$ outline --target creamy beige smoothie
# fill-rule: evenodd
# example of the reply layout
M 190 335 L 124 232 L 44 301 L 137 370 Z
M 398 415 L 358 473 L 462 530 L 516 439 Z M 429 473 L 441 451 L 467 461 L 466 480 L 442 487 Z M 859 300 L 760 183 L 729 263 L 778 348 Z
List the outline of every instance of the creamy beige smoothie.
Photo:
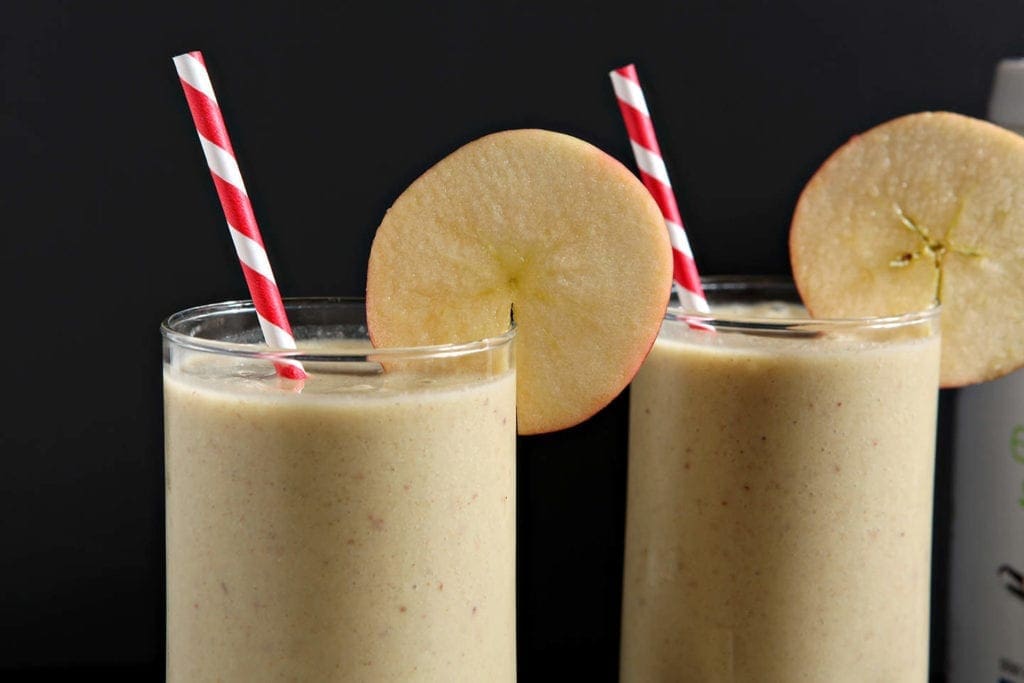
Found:
M 515 382 L 509 336 L 481 349 L 422 362 L 406 356 L 386 356 L 379 363 L 359 356 L 339 357 L 337 341 L 308 342 L 300 317 L 292 321 L 302 351 L 316 355 L 302 362 L 309 376 L 301 388 L 278 378 L 267 360 L 185 348 L 183 344 L 164 343 L 167 582 L 167 681 L 514 681 L 515 670 Z
M 887 327 L 807 323 L 787 332 L 783 323 L 749 326 L 721 323 L 714 332 L 692 329 L 685 321 L 666 318 L 661 334 L 631 387 L 627 524 L 622 626 L 621 679 L 626 682 L 926 682 L 928 670 L 930 560 L 934 456 L 939 360 L 938 326 L 933 311 Z M 790 315 L 784 306 L 770 315 Z

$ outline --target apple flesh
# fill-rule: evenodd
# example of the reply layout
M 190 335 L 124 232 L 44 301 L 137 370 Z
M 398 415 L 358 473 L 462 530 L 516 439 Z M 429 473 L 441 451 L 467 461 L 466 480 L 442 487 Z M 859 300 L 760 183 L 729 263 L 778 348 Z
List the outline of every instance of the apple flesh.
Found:
M 652 346 L 666 309 L 672 281 L 672 256 L 666 227 L 656 203 L 641 182 L 621 163 L 593 145 L 568 135 L 537 129 L 495 132 L 462 146 L 429 169 L 400 195 L 383 219 L 374 238 L 368 268 L 366 299 L 368 324 L 373 342 L 380 347 L 464 342 L 503 334 L 514 316 L 516 327 L 518 429 L 521 434 L 548 432 L 578 424 L 605 406 L 630 382 Z
M 790 258 L 797 287 L 810 313 L 818 318 L 902 314 L 941 303 L 941 385 L 955 387 L 994 379 L 1024 365 L 1024 138 L 988 122 L 949 112 L 920 112 L 896 118 L 850 139 L 830 156 L 806 184 L 797 203 L 790 231 Z

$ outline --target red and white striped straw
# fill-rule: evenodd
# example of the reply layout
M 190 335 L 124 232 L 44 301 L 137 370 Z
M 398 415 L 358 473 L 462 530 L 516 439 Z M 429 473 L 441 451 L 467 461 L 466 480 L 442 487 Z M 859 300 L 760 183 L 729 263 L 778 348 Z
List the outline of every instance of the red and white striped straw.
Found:
M 266 343 L 272 348 L 294 350 L 296 345 L 280 294 L 228 134 L 220 108 L 201 51 L 194 51 L 177 56 L 173 59 L 228 226 Z M 278 373 L 285 378 L 300 380 L 306 377 L 305 369 L 296 361 L 288 360 L 275 363 Z
M 651 193 L 660 208 L 668 229 L 674 257 L 674 279 L 681 306 L 704 313 L 710 310 L 703 291 L 693 254 L 686 236 L 682 220 L 658 143 L 644 95 L 634 65 L 628 64 L 609 73 L 639 171 L 640 178 Z

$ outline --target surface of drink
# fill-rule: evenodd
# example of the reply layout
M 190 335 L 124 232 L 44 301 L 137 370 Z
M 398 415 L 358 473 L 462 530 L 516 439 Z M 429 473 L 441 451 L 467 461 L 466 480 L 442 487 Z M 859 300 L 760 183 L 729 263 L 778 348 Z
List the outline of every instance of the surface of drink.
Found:
M 713 331 L 692 328 L 670 310 L 654 348 L 631 386 L 627 522 L 621 654 L 621 681 L 778 682 L 902 681 L 922 683 L 927 679 L 932 502 L 939 359 L 937 311 L 917 314 L 883 324 L 764 320 L 793 313 L 785 305 L 751 308 L 756 301 L 796 295 L 784 284 L 709 280 L 706 290 L 716 315 L 759 317 L 760 322 L 716 320 Z M 723 315 L 721 305 L 728 299 L 747 302 Z
M 436 353 L 379 353 L 369 350 L 361 320 L 325 324 L 339 313 L 334 303 L 305 307 L 289 302 L 291 318 L 308 377 L 300 387 L 276 376 L 271 362 L 236 344 L 223 350 L 187 335 L 223 336 L 205 329 L 216 316 L 193 316 L 178 325 L 183 337 L 165 338 L 164 370 L 166 458 L 167 615 L 167 676 L 169 681 L 390 681 L 515 680 L 515 385 L 511 336 Z M 235 340 L 259 334 L 252 315 L 247 325 L 226 324 Z

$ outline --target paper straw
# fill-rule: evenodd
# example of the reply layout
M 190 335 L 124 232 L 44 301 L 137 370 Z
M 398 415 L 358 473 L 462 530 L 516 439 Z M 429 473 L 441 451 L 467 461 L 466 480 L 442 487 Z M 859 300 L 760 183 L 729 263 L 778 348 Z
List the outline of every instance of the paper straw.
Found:
M 657 140 L 647 105 L 634 64 L 628 64 L 609 73 L 639 171 L 640 178 L 651 193 L 660 209 L 667 226 L 673 251 L 674 263 L 673 276 L 680 303 L 683 307 L 705 313 L 710 310 L 702 288 L 694 257 L 686 236 L 682 220 Z
M 248 287 L 265 341 L 272 348 L 294 350 L 296 345 L 255 217 L 201 51 L 193 51 L 173 57 L 174 62 L 227 223 Z M 304 369 L 297 361 L 283 360 L 275 363 L 278 373 L 285 378 L 300 380 L 306 377 Z

